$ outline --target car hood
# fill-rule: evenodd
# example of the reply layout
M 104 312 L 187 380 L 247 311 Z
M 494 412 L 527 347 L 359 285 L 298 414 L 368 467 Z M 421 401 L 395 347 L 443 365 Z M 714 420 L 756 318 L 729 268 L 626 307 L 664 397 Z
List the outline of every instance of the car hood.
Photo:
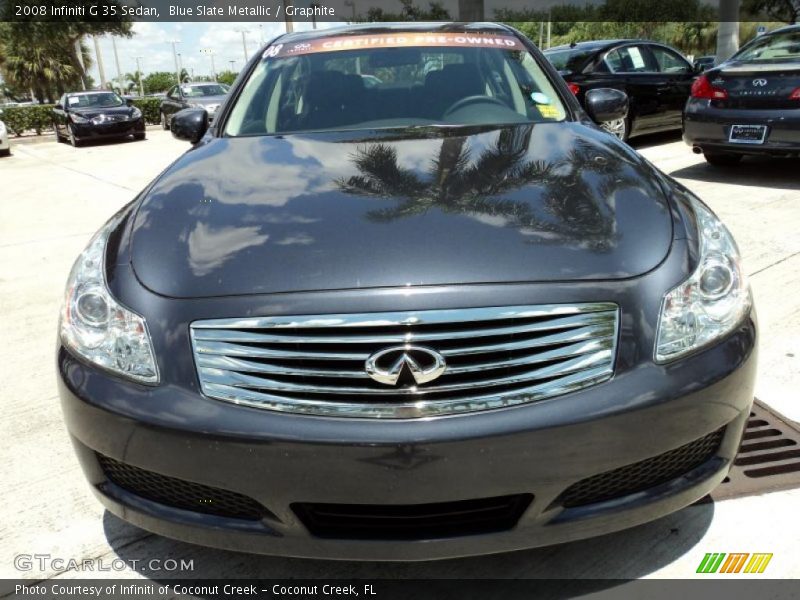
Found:
M 216 138 L 187 152 L 144 195 L 133 223 L 130 257 L 140 283 L 160 294 L 176 298 L 376 287 L 501 282 L 532 282 L 604 280 L 634 277 L 655 268 L 666 256 L 672 241 L 672 221 L 668 205 L 653 169 L 627 146 L 607 134 L 578 123 L 553 123 L 461 132 L 435 130 Z

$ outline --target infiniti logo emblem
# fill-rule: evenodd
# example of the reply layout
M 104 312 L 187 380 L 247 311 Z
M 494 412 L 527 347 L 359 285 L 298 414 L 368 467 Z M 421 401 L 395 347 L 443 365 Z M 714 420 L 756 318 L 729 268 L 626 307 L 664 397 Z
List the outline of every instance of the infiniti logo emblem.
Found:
M 410 345 L 404 345 L 385 349 L 372 354 L 365 363 L 365 370 L 369 377 L 376 381 L 388 385 L 396 385 L 405 370 L 409 373 L 416 384 L 423 384 L 434 380 L 441 376 L 446 369 L 446 363 L 443 356 L 430 348 Z
M 752 81 L 752 85 L 756 87 L 763 87 L 767 85 L 767 80 L 765 79 L 755 79 Z

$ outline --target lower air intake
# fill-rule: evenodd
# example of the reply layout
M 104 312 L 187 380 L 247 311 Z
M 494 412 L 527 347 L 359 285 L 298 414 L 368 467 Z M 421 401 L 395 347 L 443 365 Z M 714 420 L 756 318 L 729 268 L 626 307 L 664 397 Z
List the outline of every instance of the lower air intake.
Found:
M 561 502 L 564 507 L 576 507 L 614 499 L 645 490 L 677 478 L 708 461 L 715 456 L 724 435 L 725 427 L 678 448 L 645 460 L 584 479 L 569 487 L 562 496 Z
M 256 501 L 246 496 L 233 492 L 162 475 L 120 462 L 111 458 L 98 454 L 98 460 L 107 478 L 114 484 L 131 493 L 154 502 L 176 508 L 222 517 L 252 520 L 259 520 L 268 515 L 268 511 Z
M 324 538 L 351 539 L 412 540 L 444 538 L 498 532 L 513 528 L 534 497 L 528 494 L 506 496 L 439 503 L 404 505 L 328 504 L 310 503 L 295 503 L 292 508 L 312 535 Z

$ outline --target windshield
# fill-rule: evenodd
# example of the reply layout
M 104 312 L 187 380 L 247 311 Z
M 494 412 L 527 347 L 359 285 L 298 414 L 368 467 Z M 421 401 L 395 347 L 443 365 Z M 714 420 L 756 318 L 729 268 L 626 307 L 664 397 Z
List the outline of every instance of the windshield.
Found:
M 70 108 L 105 108 L 118 107 L 126 104 L 121 97 L 115 93 L 109 92 L 75 95 L 67 96 L 67 106 Z
M 218 96 L 225 95 L 226 91 L 221 84 L 205 84 L 203 85 L 182 86 L 182 92 L 185 97 L 197 97 Z
M 546 57 L 557 70 L 573 72 L 580 71 L 585 63 L 595 51 L 587 49 L 582 50 L 576 49 L 571 49 L 567 50 L 558 50 L 544 53 Z
M 740 61 L 781 60 L 800 60 L 800 31 L 795 30 L 765 36 L 758 38 L 751 44 L 746 47 L 737 55 L 733 58 Z
M 369 129 L 435 125 L 484 125 L 556 121 L 565 119 L 565 109 L 546 75 L 516 37 L 487 35 L 398 33 L 394 35 L 365 35 L 319 38 L 302 43 L 271 46 L 248 79 L 227 123 L 226 134 L 231 136 L 273 134 L 344 129 Z

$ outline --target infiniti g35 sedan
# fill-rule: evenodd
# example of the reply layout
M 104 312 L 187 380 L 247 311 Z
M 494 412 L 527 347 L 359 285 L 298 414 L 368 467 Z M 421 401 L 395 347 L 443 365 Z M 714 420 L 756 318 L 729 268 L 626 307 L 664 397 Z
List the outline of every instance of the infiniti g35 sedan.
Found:
M 710 164 L 723 166 L 736 164 L 746 155 L 800 156 L 800 26 L 789 26 L 755 38 L 725 63 L 705 72 L 692 86 L 691 98 L 687 101 L 684 118 L 684 140 L 698 153 L 702 152 Z
M 708 494 L 723 480 L 735 456 L 751 406 L 756 364 L 756 322 L 750 292 L 732 235 L 703 202 L 592 121 L 624 117 L 628 99 L 616 89 L 586 92 L 586 113 L 555 70 L 526 38 L 507 26 L 403 23 L 286 34 L 254 55 L 210 129 L 204 109 L 179 111 L 171 121 L 172 134 L 193 147 L 104 225 L 78 258 L 67 282 L 56 363 L 64 416 L 87 480 L 107 510 L 148 531 L 201 544 L 264 554 L 373 560 L 419 560 L 498 552 L 568 541 L 630 527 L 680 509 Z
M 81 92 L 64 94 L 53 109 L 53 125 L 57 141 L 61 142 L 68 141 L 74 147 L 81 145 L 84 141 L 133 136 L 137 140 L 144 140 L 146 136 L 144 117 L 140 109 L 113 92 L 101 91 L 99 92 Z

